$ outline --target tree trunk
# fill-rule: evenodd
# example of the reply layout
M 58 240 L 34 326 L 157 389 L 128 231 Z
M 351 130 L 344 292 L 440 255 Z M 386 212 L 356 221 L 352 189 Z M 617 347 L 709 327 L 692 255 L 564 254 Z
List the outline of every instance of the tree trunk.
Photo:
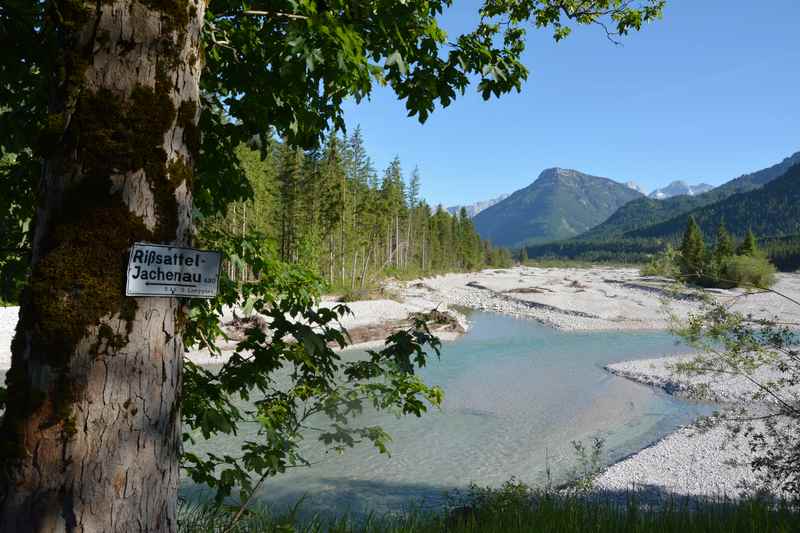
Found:
M 399 215 L 395 215 L 395 220 L 395 266 L 400 269 L 402 266 L 400 262 L 401 254 L 401 249 L 399 225 Z
M 329 278 L 331 285 L 334 285 L 335 256 L 335 237 L 332 231 L 329 238 Z
M 352 271 L 351 280 L 351 290 L 355 289 L 356 278 L 357 258 L 358 260 L 359 249 L 356 248 L 353 255 Z
M 365 257 L 364 262 L 363 269 L 360 282 L 360 287 L 362 290 L 365 286 L 365 283 L 368 267 L 370 256 L 372 252 L 372 248 L 371 247 Z
M 426 272 L 426 237 L 425 226 L 423 226 L 422 233 L 422 239 L 421 262 L 421 268 L 423 272 Z
M 408 267 L 408 260 L 409 254 L 412 248 L 412 218 L 410 213 L 409 215 L 407 225 L 406 245 L 403 263 L 406 268 Z
M 191 236 L 191 174 L 199 143 L 197 126 L 201 64 L 200 33 L 206 3 L 199 0 L 158 1 L 108 0 L 58 2 L 46 24 L 53 42 L 46 43 L 57 57 L 49 75 L 51 145 L 44 157 L 42 184 L 33 245 L 31 278 L 22 298 L 20 319 L 12 346 L 12 365 L 7 377 L 8 401 L 0 429 L 0 532 L 175 531 L 181 437 L 180 396 L 183 347 L 179 325 L 184 310 L 177 299 L 124 297 L 128 248 L 136 241 L 189 245 Z

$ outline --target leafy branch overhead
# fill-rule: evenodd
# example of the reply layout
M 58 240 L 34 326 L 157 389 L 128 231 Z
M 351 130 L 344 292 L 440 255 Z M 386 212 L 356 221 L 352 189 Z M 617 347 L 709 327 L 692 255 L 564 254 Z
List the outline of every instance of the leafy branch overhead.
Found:
M 206 213 L 221 211 L 228 201 L 244 198 L 251 193 L 233 154 L 235 147 L 258 136 L 264 142 L 276 132 L 297 147 L 317 146 L 328 128 L 344 129 L 343 103 L 349 98 L 359 101 L 370 96 L 375 83 L 390 86 L 406 106 L 409 114 L 424 122 L 437 106 L 446 107 L 474 81 L 484 99 L 520 90 L 530 71 L 522 62 L 528 28 L 550 29 L 556 41 L 568 36 L 573 25 L 602 25 L 610 37 L 624 35 L 661 16 L 665 0 L 484 0 L 475 29 L 453 37 L 440 26 L 438 18 L 455 3 L 451 0 L 243 0 L 211 0 L 208 5 L 203 33 L 205 62 L 201 80 L 201 148 L 195 190 L 196 208 Z M 46 80 L 40 75 L 56 52 L 53 39 L 45 39 L 46 0 L 7 0 L 0 8 L 4 54 L 0 58 L 0 79 L 14 81 L 0 85 L 0 153 L 36 154 L 54 139 L 58 125 L 48 113 Z M 36 157 L 20 158 L 27 171 L 21 176 L 4 172 L 3 179 L 24 183 L 17 202 L 28 206 L 36 184 Z
M 313 145 L 329 124 L 344 128 L 341 104 L 349 96 L 358 101 L 370 95 L 374 82 L 390 85 L 406 105 L 410 115 L 425 121 L 437 103 L 446 108 L 469 84 L 473 75 L 477 78 L 479 90 L 486 99 L 519 89 L 529 74 L 522 62 L 527 26 L 552 29 L 557 41 L 569 35 L 571 24 L 613 26 L 608 35 L 622 36 L 661 15 L 665 0 L 591 0 L 486 0 L 480 10 L 480 22 L 474 30 L 451 39 L 436 19 L 453 4 L 452 0 L 366 1 L 338 0 L 323 2 L 304 0 L 288 2 L 245 2 L 221 0 L 212 1 L 207 12 L 206 39 L 209 47 L 203 89 L 219 99 L 250 134 L 262 133 L 265 124 L 272 125 L 293 144 Z M 223 35 L 226 45 L 214 45 Z

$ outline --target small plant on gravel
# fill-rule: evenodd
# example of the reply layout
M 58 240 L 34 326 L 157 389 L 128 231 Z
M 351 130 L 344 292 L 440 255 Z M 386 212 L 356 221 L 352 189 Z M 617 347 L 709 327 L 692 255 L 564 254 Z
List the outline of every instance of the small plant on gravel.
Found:
M 602 460 L 605 443 L 604 438 L 596 437 L 592 437 L 591 444 L 588 446 L 581 441 L 570 441 L 578 462 L 578 466 L 573 470 L 571 486 L 579 491 L 587 492 L 593 488 L 594 478 L 601 472 L 603 464 Z
M 684 320 L 673 318 L 673 331 L 699 352 L 693 359 L 673 366 L 676 373 L 692 376 L 712 376 L 738 379 L 751 385 L 751 392 L 743 391 L 743 401 L 738 407 L 730 409 L 724 420 L 732 433 L 742 433 L 748 437 L 752 456 L 751 465 L 758 475 L 759 489 L 775 494 L 789 494 L 796 498 L 800 496 L 800 331 L 800 324 L 778 317 L 770 319 L 755 317 L 731 310 L 731 302 L 707 301 L 701 309 Z M 799 301 L 773 290 L 766 289 L 755 293 L 771 292 L 800 307 Z M 738 298 L 748 298 L 752 293 L 746 293 Z M 757 413 L 749 407 L 759 405 Z
M 665 251 L 653 257 L 646 265 L 641 268 L 640 273 L 643 276 L 656 276 L 677 279 L 680 277 L 680 269 L 678 266 L 679 254 L 669 243 Z

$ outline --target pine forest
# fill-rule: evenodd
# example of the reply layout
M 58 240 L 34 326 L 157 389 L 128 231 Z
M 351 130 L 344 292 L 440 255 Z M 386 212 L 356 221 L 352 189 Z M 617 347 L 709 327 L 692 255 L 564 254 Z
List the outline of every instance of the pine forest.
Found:
M 240 146 L 236 154 L 254 192 L 250 201 L 231 203 L 226 213 L 199 221 L 201 243 L 204 230 L 215 229 L 242 235 L 254 233 L 261 235 L 283 261 L 302 265 L 315 271 L 326 280 L 332 290 L 348 291 L 368 288 L 379 280 L 391 276 L 407 278 L 423 274 L 479 269 L 485 266 L 510 266 L 510 251 L 494 247 L 479 237 L 465 210 L 453 216 L 441 206 L 432 207 L 420 198 L 421 175 L 417 168 L 407 174 L 397 157 L 379 174 L 366 151 L 360 128 L 356 128 L 347 138 L 330 135 L 319 150 L 306 151 L 291 147 L 285 142 L 273 141 L 267 146 Z M 228 274 L 233 280 L 241 280 L 249 275 L 245 268 L 227 264 Z

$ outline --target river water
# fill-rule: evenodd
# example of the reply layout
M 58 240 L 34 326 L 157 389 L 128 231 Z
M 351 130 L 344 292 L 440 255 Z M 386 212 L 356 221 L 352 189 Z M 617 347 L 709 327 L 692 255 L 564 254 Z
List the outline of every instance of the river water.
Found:
M 444 344 L 441 361 L 433 360 L 421 373 L 427 383 L 441 385 L 446 393 L 443 407 L 418 418 L 365 412 L 357 422 L 361 425 L 381 425 L 392 437 L 390 458 L 368 445 L 360 445 L 342 455 L 326 454 L 322 445 L 311 439 L 304 446 L 306 457 L 316 464 L 308 468 L 295 469 L 266 483 L 257 497 L 280 510 L 305 496 L 303 507 L 307 512 L 383 512 L 401 509 L 409 505 L 438 505 L 446 492 L 473 484 L 495 487 L 512 478 L 534 485 L 546 484 L 548 466 L 553 484 L 565 481 L 578 462 L 571 441 L 589 442 L 592 437 L 604 438 L 603 463 L 609 464 L 644 447 L 678 427 L 713 410 L 712 406 L 681 401 L 654 389 L 609 374 L 601 367 L 612 362 L 688 352 L 667 332 L 610 332 L 572 333 L 553 330 L 531 321 L 487 313 L 472 313 L 470 332 L 455 342 Z M 239 441 L 227 438 L 200 449 L 235 453 Z M 197 489 L 187 482 L 182 490 L 185 496 L 198 497 Z

